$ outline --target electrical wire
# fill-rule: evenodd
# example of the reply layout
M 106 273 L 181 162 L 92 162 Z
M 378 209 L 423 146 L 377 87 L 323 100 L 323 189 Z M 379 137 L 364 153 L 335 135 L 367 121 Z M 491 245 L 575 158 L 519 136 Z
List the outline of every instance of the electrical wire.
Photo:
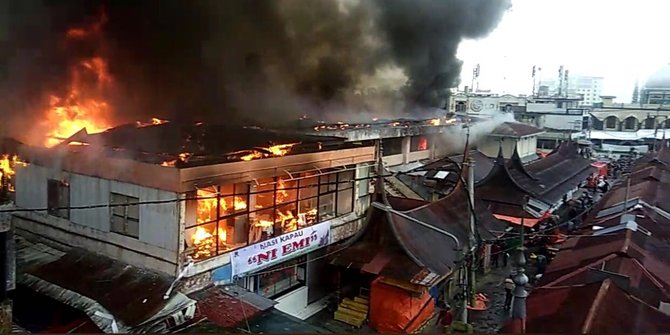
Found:
M 177 198 L 162 200 L 155 200 L 131 202 L 119 204 L 112 204 L 114 203 L 74 206 L 49 207 L 39 208 L 24 208 L 16 207 L 9 209 L 0 209 L 0 213 L 27 212 L 40 212 L 52 210 L 81 210 L 101 208 L 108 208 L 134 206 L 149 205 L 157 205 L 184 202 L 187 201 L 215 199 L 229 197 L 260 194 L 264 193 L 275 192 L 274 188 L 273 190 L 249 192 L 240 193 L 216 194 L 212 196 L 201 196 Z M 373 179 L 377 177 L 366 177 L 364 178 L 356 178 L 346 182 L 332 182 L 310 185 L 310 187 L 314 187 L 318 185 L 322 186 L 326 186 L 352 182 Z M 299 188 L 281 188 L 282 191 L 287 190 L 298 190 L 304 188 Z M 332 193 L 336 191 L 328 191 Z

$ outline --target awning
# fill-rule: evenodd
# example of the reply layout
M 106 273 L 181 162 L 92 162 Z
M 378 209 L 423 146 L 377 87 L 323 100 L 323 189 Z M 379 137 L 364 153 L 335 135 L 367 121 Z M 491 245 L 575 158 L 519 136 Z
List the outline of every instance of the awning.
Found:
M 497 214 L 494 213 L 493 216 L 500 220 L 508 221 L 509 222 L 517 225 L 521 225 L 522 221 L 524 226 L 529 228 L 533 227 L 539 223 L 539 219 L 524 218 L 520 218 L 516 217 Z

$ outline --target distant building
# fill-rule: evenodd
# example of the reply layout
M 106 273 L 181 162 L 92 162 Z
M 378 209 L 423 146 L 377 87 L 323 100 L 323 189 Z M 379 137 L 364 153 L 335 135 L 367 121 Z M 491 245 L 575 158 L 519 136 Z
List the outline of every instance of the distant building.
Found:
M 670 64 L 667 64 L 649 77 L 643 89 L 642 88 L 640 103 L 643 104 L 666 105 L 670 104 Z
M 558 146 L 560 142 L 576 136 L 584 129 L 588 127 L 588 123 L 589 119 L 588 114 L 589 108 L 582 106 L 582 98 L 579 96 L 571 96 L 569 97 L 535 97 L 526 104 L 525 108 L 520 108 L 514 111 L 515 119 L 520 122 L 532 125 L 543 129 L 544 133 L 537 135 L 537 149 L 552 150 Z
M 537 145 L 537 137 L 544 132 L 543 130 L 526 124 L 513 122 L 505 122 L 498 126 L 489 134 L 487 138 L 480 146 L 480 151 L 488 157 L 496 157 L 501 149 L 504 159 L 510 159 L 516 152 L 524 163 L 537 159 L 538 157 L 536 153 Z
M 602 96 L 603 102 L 595 105 L 590 113 L 589 129 L 584 134 L 595 146 L 596 151 L 610 156 L 617 156 L 621 154 L 626 154 L 633 150 L 638 153 L 644 153 L 653 148 L 657 141 L 663 138 L 666 133 L 666 129 L 670 128 L 670 107 L 664 107 L 660 105 L 640 104 L 612 104 L 613 96 Z
M 595 103 L 601 102 L 600 97 L 602 94 L 602 90 L 604 78 L 600 77 L 575 75 L 568 78 L 567 91 L 567 95 L 581 95 L 584 99 L 578 103 L 583 106 L 589 106 Z M 558 80 L 541 80 L 538 93 L 539 96 L 552 96 L 558 94 Z
M 527 97 L 522 95 L 516 96 L 512 95 L 482 94 L 475 94 L 460 92 L 451 97 L 448 107 L 448 111 L 455 113 L 473 115 L 491 115 L 503 111 L 513 111 L 521 106 L 525 106 L 527 101 Z

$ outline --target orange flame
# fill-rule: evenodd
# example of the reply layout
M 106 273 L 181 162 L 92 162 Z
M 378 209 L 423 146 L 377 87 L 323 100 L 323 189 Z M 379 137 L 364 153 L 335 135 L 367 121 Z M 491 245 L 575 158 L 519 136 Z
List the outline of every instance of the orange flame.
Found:
M 136 126 L 139 128 L 158 125 L 164 124 L 170 122 L 167 120 L 160 119 L 158 118 L 154 117 L 148 122 L 146 122 L 136 121 Z
M 439 126 L 441 124 L 441 120 L 438 118 L 430 120 L 430 124 L 434 126 Z
M 108 70 L 107 63 L 105 59 L 98 55 L 83 60 L 71 68 L 69 93 L 61 97 L 54 95 L 50 96 L 49 106 L 46 112 L 45 124 L 50 128 L 47 132 L 47 137 L 44 144 L 48 147 L 54 146 L 84 128 L 89 133 L 101 132 L 109 128 L 107 117 L 110 112 L 110 106 L 100 98 L 107 87 L 112 82 L 112 78 Z M 106 18 L 103 14 L 100 20 L 87 29 L 83 28 L 72 28 L 66 34 L 67 39 L 100 38 L 100 29 Z
M 178 160 L 182 161 L 183 162 L 187 162 L 189 158 L 192 154 L 190 153 L 180 153 L 178 156 Z M 161 166 L 168 167 L 174 167 L 176 164 L 177 160 L 175 159 L 176 160 L 171 160 L 162 162 L 161 165 Z
M 248 204 L 239 196 L 231 197 L 227 196 L 223 197 L 219 197 L 217 208 L 217 193 L 212 191 L 199 189 L 197 192 L 197 215 L 196 220 L 199 224 L 216 221 L 218 217 L 232 208 L 236 211 L 245 210 Z M 217 242 L 220 250 L 226 250 L 228 247 L 226 230 L 220 226 L 216 232 L 213 225 L 212 232 L 204 226 L 200 226 L 195 231 L 191 237 L 195 251 L 193 256 L 195 260 L 212 256 L 216 252 Z M 218 237 L 218 243 L 216 240 L 215 233 Z
M 249 161 L 255 159 L 259 159 L 267 157 L 277 157 L 284 156 L 290 152 L 293 146 L 299 143 L 291 143 L 289 144 L 283 144 L 273 145 L 269 147 L 261 148 L 270 153 L 268 154 L 258 151 L 254 151 L 246 155 L 240 157 L 241 160 L 245 161 Z
M 8 154 L 3 154 L 0 158 L 0 181 L 4 177 L 8 179 L 8 190 L 12 192 L 15 191 L 12 182 L 11 182 L 15 174 L 15 170 L 17 166 L 20 167 L 28 164 L 21 160 L 15 155 L 10 158 Z

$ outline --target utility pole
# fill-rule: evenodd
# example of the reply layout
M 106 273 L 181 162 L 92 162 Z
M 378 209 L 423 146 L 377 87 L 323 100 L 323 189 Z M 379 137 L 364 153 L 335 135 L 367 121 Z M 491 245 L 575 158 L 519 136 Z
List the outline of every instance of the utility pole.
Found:
M 468 205 L 469 221 L 469 251 L 471 256 L 468 287 L 469 285 L 470 302 L 471 306 L 475 306 L 476 300 L 475 274 L 476 247 L 475 222 L 476 218 L 474 212 L 474 206 L 475 202 L 474 193 L 474 186 L 475 182 L 474 175 L 474 162 L 471 157 L 468 157 L 468 189 L 469 201 Z
M 520 237 L 521 243 L 517 251 L 516 264 L 516 274 L 513 279 L 516 286 L 513 293 L 514 297 L 512 308 L 512 321 L 513 333 L 525 333 L 526 307 L 526 298 L 528 294 L 525 289 L 525 286 L 528 282 L 528 278 L 525 273 L 525 267 L 526 263 L 524 241 L 524 220 L 522 217 L 521 222 L 521 228 Z

